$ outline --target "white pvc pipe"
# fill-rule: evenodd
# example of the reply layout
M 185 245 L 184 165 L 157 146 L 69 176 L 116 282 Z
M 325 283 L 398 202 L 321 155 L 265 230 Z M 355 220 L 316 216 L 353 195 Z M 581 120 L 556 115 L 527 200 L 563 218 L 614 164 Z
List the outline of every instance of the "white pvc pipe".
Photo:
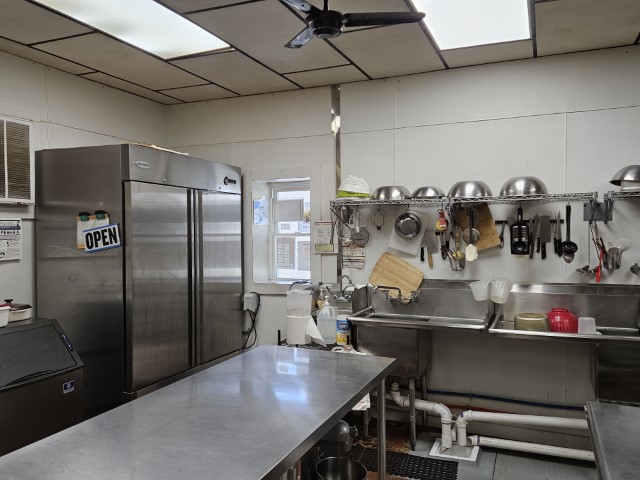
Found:
M 451 448 L 453 444 L 452 435 L 452 416 L 451 412 L 447 406 L 442 404 L 426 401 L 427 400 L 415 399 L 415 408 L 418 410 L 425 411 L 434 415 L 438 415 L 441 419 L 442 431 L 441 445 L 443 450 Z M 390 394 L 391 399 L 400 407 L 409 408 L 409 398 L 400 394 L 398 383 L 393 383 L 391 387 Z
M 474 435 L 467 438 L 467 446 L 483 446 L 502 449 L 545 455 L 595 462 L 594 452 L 589 451 L 531 443 L 508 440 Z
M 488 412 L 484 412 L 468 410 L 460 414 L 456 421 L 456 425 L 465 425 L 469 422 L 474 421 L 479 421 L 504 424 L 538 426 L 564 428 L 579 429 L 588 430 L 588 425 L 586 419 L 576 419 L 557 417 L 500 413 Z

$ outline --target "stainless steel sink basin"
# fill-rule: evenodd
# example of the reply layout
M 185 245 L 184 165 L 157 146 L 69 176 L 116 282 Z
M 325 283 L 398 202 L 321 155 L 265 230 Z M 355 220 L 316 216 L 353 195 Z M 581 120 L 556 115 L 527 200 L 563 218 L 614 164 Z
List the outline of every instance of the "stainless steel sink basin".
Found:
M 599 334 L 587 334 L 537 331 L 516 330 L 513 321 L 507 321 L 500 318 L 496 318 L 489 328 L 489 332 L 496 336 L 509 338 L 520 339 L 569 341 L 573 342 L 575 341 L 599 344 L 635 344 L 640 346 L 640 334 L 637 329 L 608 327 L 595 327 Z
M 392 313 L 380 313 L 369 310 L 349 317 L 352 322 L 357 325 L 376 326 L 385 326 L 390 327 L 433 330 L 431 329 L 464 329 L 477 331 L 479 332 L 485 329 L 488 323 L 486 319 L 464 318 L 457 318 L 437 316 L 419 315 Z

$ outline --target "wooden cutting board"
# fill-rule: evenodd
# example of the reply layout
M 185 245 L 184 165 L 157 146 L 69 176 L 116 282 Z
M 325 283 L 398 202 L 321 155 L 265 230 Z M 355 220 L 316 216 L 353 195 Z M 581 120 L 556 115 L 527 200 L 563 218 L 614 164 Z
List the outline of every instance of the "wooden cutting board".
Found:
M 379 259 L 376 263 L 369 277 L 369 282 L 374 286 L 383 286 L 398 287 L 402 292 L 402 296 L 406 298 L 410 297 L 411 292 L 417 291 L 423 279 L 422 271 L 396 256 L 386 251 Z M 392 290 L 388 293 L 393 297 L 397 297 L 397 292 Z
M 480 239 L 476 245 L 479 252 L 493 247 L 499 246 L 501 242 L 490 210 L 488 204 L 483 203 L 475 207 L 474 220 L 476 227 L 480 234 Z M 464 232 L 468 227 L 469 219 L 467 207 L 466 209 L 461 209 L 458 215 L 458 221 Z

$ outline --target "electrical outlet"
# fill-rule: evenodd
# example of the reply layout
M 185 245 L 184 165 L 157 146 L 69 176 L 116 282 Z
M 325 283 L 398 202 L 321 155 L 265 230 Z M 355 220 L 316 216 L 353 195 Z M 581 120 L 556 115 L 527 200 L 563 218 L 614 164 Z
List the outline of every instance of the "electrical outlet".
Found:
M 244 293 L 243 300 L 243 310 L 253 312 L 257 311 L 258 305 L 258 295 L 253 292 L 248 293 Z

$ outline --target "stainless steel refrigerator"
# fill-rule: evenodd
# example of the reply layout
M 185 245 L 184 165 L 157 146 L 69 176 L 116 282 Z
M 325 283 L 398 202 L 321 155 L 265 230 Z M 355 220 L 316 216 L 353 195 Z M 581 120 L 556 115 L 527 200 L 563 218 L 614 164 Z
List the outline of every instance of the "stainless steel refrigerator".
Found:
M 84 378 L 87 416 L 95 415 L 188 374 L 194 369 L 240 352 L 242 345 L 242 269 L 241 176 L 238 168 L 149 147 L 127 144 L 38 151 L 36 155 L 36 310 L 38 317 L 56 318 L 73 343 L 85 365 Z M 121 246 L 88 253 L 79 248 L 84 219 L 96 212 L 107 212 L 109 223 L 118 225 Z

